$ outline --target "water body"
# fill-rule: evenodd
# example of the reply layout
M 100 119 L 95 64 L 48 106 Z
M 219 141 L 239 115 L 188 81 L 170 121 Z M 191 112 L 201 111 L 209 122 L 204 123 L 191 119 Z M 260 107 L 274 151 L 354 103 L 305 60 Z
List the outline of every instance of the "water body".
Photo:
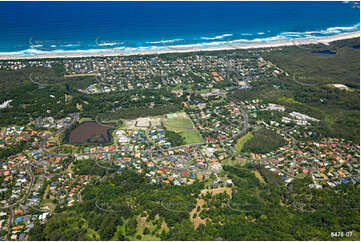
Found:
M 135 52 L 185 46 L 193 46 L 198 48 L 223 46 L 232 43 L 242 44 L 263 43 L 296 39 L 309 39 L 359 31 L 360 27 L 360 10 L 353 7 L 352 2 L 0 2 L 0 56 L 33 56 L 49 54 L 74 53 L 101 53 L 109 49 L 119 52 Z
M 87 121 L 80 124 L 74 129 L 67 133 L 66 138 L 65 136 L 65 141 L 74 144 L 103 144 L 110 143 L 112 138 L 111 137 L 111 132 L 112 128 L 101 125 L 93 121 Z
M 327 50 L 321 50 L 316 53 L 324 54 L 328 54 L 333 55 L 337 53 L 335 51 Z

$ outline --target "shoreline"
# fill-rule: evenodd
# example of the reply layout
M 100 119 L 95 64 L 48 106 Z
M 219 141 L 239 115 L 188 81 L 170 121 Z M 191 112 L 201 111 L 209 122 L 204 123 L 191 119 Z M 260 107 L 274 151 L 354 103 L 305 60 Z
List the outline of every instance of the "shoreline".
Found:
M 165 50 L 151 50 L 134 52 L 104 53 L 92 53 L 88 54 L 84 53 L 80 54 L 76 53 L 72 54 L 51 54 L 28 56 L 0 56 L 0 60 L 25 60 L 48 59 L 55 59 L 78 58 L 103 57 L 132 56 L 139 55 L 154 55 L 174 53 L 188 53 L 197 52 L 214 51 L 237 50 L 265 48 L 285 47 L 302 45 L 317 44 L 322 44 L 329 45 L 329 43 L 340 40 L 355 38 L 360 38 L 360 31 L 356 31 L 358 32 L 346 33 L 337 35 L 305 40 L 306 39 L 294 39 L 285 41 L 281 41 L 269 43 L 259 43 L 254 44 L 240 45 L 235 43 L 231 43 L 228 45 L 217 47 L 201 47 L 184 49 L 178 48 L 173 46 L 168 48 L 164 45 Z M 112 49 L 104 49 L 104 51 L 110 50 Z M 88 50 L 84 50 L 85 53 Z

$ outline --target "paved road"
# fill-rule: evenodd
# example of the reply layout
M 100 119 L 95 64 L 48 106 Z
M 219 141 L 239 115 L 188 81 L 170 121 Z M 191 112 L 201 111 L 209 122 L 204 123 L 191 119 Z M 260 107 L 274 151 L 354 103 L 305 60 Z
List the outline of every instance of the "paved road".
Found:
M 70 156 L 67 154 L 56 154 L 49 151 L 45 148 L 45 144 L 49 138 L 53 137 L 64 130 L 73 125 L 78 121 L 79 117 L 79 113 L 74 114 L 74 115 L 72 123 L 68 125 L 61 129 L 60 129 L 49 135 L 44 137 L 43 140 L 40 145 L 40 150 L 48 156 L 54 156 L 63 157 Z M 173 150 L 187 148 L 195 148 L 199 149 L 200 146 L 203 145 L 207 144 L 207 142 L 202 142 L 204 143 L 193 144 L 183 145 L 166 149 L 157 149 L 157 151 L 163 152 L 167 152 Z M 235 135 L 238 137 L 244 134 L 247 130 L 249 125 L 248 122 L 248 117 L 245 111 L 241 108 L 239 109 L 242 113 L 244 121 L 244 124 L 242 129 L 239 134 Z M 112 151 L 94 152 L 83 153 L 80 155 L 88 155 L 109 154 L 114 154 L 120 152 L 129 152 L 129 150 L 116 150 Z M 141 153 L 148 153 L 151 161 L 151 155 L 152 149 L 148 150 L 144 150 L 138 151 Z M 151 127 L 148 127 L 146 134 L 147 139 L 150 140 L 153 145 L 155 145 L 149 137 L 149 131 Z M 202 157 L 205 161 L 206 159 L 202 153 L 200 152 L 202 156 Z M 103 180 L 107 177 L 105 176 L 101 179 Z M 231 103 L 232 105 L 236 105 L 232 102 Z M 187 168 L 183 170 L 187 171 Z
M 56 154 L 52 153 L 45 149 L 45 143 L 49 138 L 54 136 L 69 127 L 73 125 L 77 122 L 79 118 L 79 114 L 78 113 L 74 115 L 73 120 L 71 124 L 59 130 L 48 136 L 46 136 L 41 144 L 41 150 L 48 155 L 53 156 L 69 156 L 66 154 Z M 267 158 L 259 159 L 255 159 L 247 157 L 243 157 L 248 153 L 242 153 L 236 156 L 236 157 L 244 159 L 255 164 L 266 164 L 264 163 L 274 159 L 284 155 L 283 154 L 279 154 L 275 156 Z M 166 152 L 177 149 L 190 148 L 198 148 L 202 145 L 208 144 L 204 141 L 203 143 L 195 144 L 183 145 L 166 149 L 157 149 L 157 151 Z M 244 135 L 247 130 L 249 126 L 247 113 L 241 108 L 239 109 L 242 113 L 244 121 L 243 127 L 239 134 L 235 135 L 234 138 L 240 137 L 240 136 Z M 112 151 L 94 152 L 83 153 L 80 155 L 88 155 L 109 154 L 114 154 L 120 152 L 134 152 L 127 150 L 116 150 Z M 151 155 L 152 149 L 148 150 L 144 150 L 138 151 L 141 153 L 147 153 Z M 296 140 L 290 136 L 293 144 L 294 149 L 296 145 Z M 149 127 L 146 133 L 148 140 L 152 140 L 149 137 L 148 132 L 151 127 Z M 100 180 L 102 181 L 106 180 L 107 174 Z M 200 152 L 203 159 L 205 159 L 204 155 Z M 187 169 L 183 169 L 181 170 L 187 171 Z M 231 104 L 235 105 L 232 101 Z M 285 133 L 287 130 L 282 131 Z M 173 167 L 169 169 L 174 169 Z M 174 170 L 179 170 L 178 168 Z
M 45 144 L 49 138 L 53 137 L 64 130 L 73 125 L 78 121 L 79 117 L 79 113 L 77 113 L 73 115 L 73 119 L 72 123 L 68 125 L 61 129 L 60 129 L 49 135 L 44 137 L 43 140 L 40 145 L 40 150 L 48 156 L 52 156 L 63 157 L 69 156 L 69 154 L 56 154 L 49 151 L 45 148 Z M 204 143 L 193 144 L 183 145 L 166 149 L 157 149 L 157 151 L 163 152 L 167 152 L 173 150 L 187 148 L 198 148 L 198 150 L 201 145 L 204 145 L 208 143 L 206 142 L 202 142 Z M 88 155 L 109 154 L 114 154 L 120 152 L 129 152 L 129 150 L 114 150 L 114 151 L 92 152 L 85 153 L 81 153 L 81 155 Z M 248 128 L 248 117 L 245 111 L 241 108 L 240 109 L 241 111 L 243 116 L 244 122 L 243 128 L 237 136 L 240 136 L 244 134 Z M 151 161 L 152 161 L 151 157 L 152 149 L 148 150 L 142 150 L 138 152 L 143 153 L 148 153 Z M 153 145 L 155 145 L 149 137 L 149 131 L 151 127 L 148 127 L 146 134 L 147 139 L 150 140 Z M 203 154 L 200 152 L 202 156 L 203 159 L 206 160 Z M 106 179 L 106 175 L 102 179 L 102 180 Z M 235 105 L 232 101 L 231 104 Z
M 32 72 L 29 76 L 30 81 L 35 84 L 39 86 L 39 88 L 43 88 L 49 86 L 49 84 L 46 84 L 38 82 L 33 79 L 33 74 Z
M 53 153 L 49 151 L 45 148 L 45 144 L 49 138 L 53 137 L 64 130 L 73 125 L 78 121 L 79 117 L 79 113 L 74 114 L 74 115 L 72 123 L 60 129 L 49 135 L 44 137 L 42 142 L 40 144 L 40 150 L 48 156 L 56 156 L 65 157 L 70 155 L 68 154 L 59 154 Z M 199 148 L 199 146 L 207 144 L 207 142 L 202 142 L 204 143 L 193 144 L 183 145 L 166 149 L 157 149 L 157 151 L 168 151 L 178 149 L 187 148 L 191 148 L 195 147 Z M 241 110 L 244 120 L 244 124 L 242 129 L 240 132 L 239 136 L 245 133 L 248 128 L 248 117 L 245 111 L 241 108 L 239 109 Z M 118 152 L 129 152 L 129 150 L 113 150 L 115 151 L 94 152 L 82 153 L 82 155 L 94 155 L 106 153 L 109 154 L 114 154 Z M 152 151 L 152 148 L 149 152 L 149 150 L 142 150 L 139 152 L 144 153 L 148 153 Z M 150 140 L 152 139 L 149 139 L 148 132 L 146 132 L 146 135 L 149 141 Z M 149 127 L 147 131 L 150 131 L 148 130 L 152 127 Z M 233 101 L 232 104 L 234 104 Z
M 175 147 L 173 147 L 166 149 L 162 149 L 162 148 L 155 150 L 158 151 L 165 152 L 178 149 L 187 148 L 198 147 L 202 145 L 206 144 L 208 143 L 198 143 L 200 144 L 195 144 L 183 145 Z M 135 152 L 137 151 L 129 150 L 114 150 L 112 151 L 108 151 L 96 152 L 92 152 L 82 153 L 79 155 L 91 155 L 108 154 L 114 154 L 120 152 Z M 140 153 L 148 153 L 151 151 L 147 150 L 139 150 Z
M 315 86 L 320 84 L 316 84 L 306 83 L 296 80 L 296 74 L 294 74 L 293 77 L 293 81 L 298 84 L 304 86 Z
M 13 209 L 11 206 L 9 209 L 9 220 L 7 226 L 6 226 L 8 231 L 10 231 L 10 227 L 13 222 Z M 6 240 L 7 240 L 7 236 L 8 234 L 7 232 L 5 239 Z
M 235 138 L 237 139 L 245 134 L 249 126 L 247 113 L 241 108 L 240 107 L 240 112 L 241 110 L 242 114 L 244 120 L 244 124 L 242 129 L 239 134 L 234 135 L 234 139 Z M 232 103 L 234 104 L 233 101 Z
M 77 194 L 77 198 L 78 202 L 82 202 L 81 196 L 81 192 L 83 191 L 79 191 Z
M 56 154 L 49 151 L 45 148 L 45 144 L 49 138 L 56 136 L 59 133 L 65 130 L 73 125 L 78 121 L 79 117 L 79 113 L 75 113 L 77 114 L 74 114 L 72 123 L 60 129 L 49 135 L 44 137 L 42 142 L 40 144 L 40 150 L 48 156 L 52 156 L 63 157 L 70 156 L 67 154 Z
M 27 199 L 30 194 L 35 178 L 35 177 L 32 172 L 31 169 L 30 165 L 26 165 L 26 169 L 30 175 L 31 176 L 31 180 L 28 188 L 26 193 L 24 197 L 15 203 L 14 204 L 5 206 L 1 208 L 0 209 L 6 209 L 15 207 L 17 204 L 21 203 Z
M 28 165 L 27 164 L 26 169 L 30 175 L 31 176 L 31 180 L 28 188 L 26 193 L 24 197 L 15 203 L 11 205 L 6 206 L 1 208 L 0 209 L 9 209 L 9 218 L 8 223 L 6 227 L 7 227 L 8 231 L 10 231 L 10 227 L 13 223 L 13 208 L 17 205 L 21 203 L 26 200 L 29 196 L 30 194 L 34 183 L 35 177 L 32 172 L 31 169 L 30 165 Z M 5 240 L 7 239 L 7 235 L 6 234 Z

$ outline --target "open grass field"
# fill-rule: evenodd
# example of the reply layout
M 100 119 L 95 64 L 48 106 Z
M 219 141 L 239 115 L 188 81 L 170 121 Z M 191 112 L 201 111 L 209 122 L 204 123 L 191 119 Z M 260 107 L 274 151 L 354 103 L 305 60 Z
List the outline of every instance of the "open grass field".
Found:
M 246 159 L 238 158 L 238 157 L 234 160 L 233 160 L 230 158 L 225 159 L 222 163 L 223 165 L 234 166 L 238 166 L 238 165 L 242 166 L 246 165 L 247 161 Z
M 83 117 L 79 119 L 78 122 L 81 123 L 88 121 L 94 121 L 90 118 Z
M 278 101 L 281 103 L 288 104 L 303 104 L 297 101 L 292 98 L 287 97 L 283 96 L 279 98 L 278 97 Z
M 253 134 L 250 132 L 249 132 L 237 140 L 237 144 L 235 146 L 237 152 L 240 153 L 242 150 L 245 143 L 249 140 L 253 138 Z
M 163 120 L 163 124 L 165 128 L 171 131 L 177 132 L 180 135 L 185 138 L 186 145 L 187 144 L 203 143 L 203 141 L 197 130 L 193 125 L 192 121 L 189 118 L 184 112 L 180 113 L 176 113 L 168 115 L 167 114 L 167 118 Z
M 179 133 L 181 136 L 185 138 L 186 145 L 187 144 L 192 144 L 203 143 L 203 141 L 199 134 L 199 132 L 195 129 L 191 130 L 189 130 L 182 132 Z
M 172 131 L 179 132 L 188 131 L 186 130 L 192 129 L 194 128 L 191 120 L 187 118 L 173 118 L 169 119 L 166 119 L 164 122 L 164 126 L 165 124 L 166 128 Z

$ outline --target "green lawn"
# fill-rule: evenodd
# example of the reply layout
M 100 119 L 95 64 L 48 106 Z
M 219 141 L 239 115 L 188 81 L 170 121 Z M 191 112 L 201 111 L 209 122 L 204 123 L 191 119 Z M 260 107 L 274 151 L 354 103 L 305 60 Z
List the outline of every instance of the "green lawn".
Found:
M 178 133 L 180 135 L 185 138 L 186 145 L 187 144 L 203 143 L 203 141 L 199 133 L 194 127 L 192 121 L 187 117 L 173 117 L 175 118 L 170 118 L 165 120 L 163 123 L 167 130 L 173 131 Z
M 178 84 L 177 86 L 169 88 L 173 91 L 174 90 L 178 91 L 176 90 L 181 90 L 185 91 L 189 90 L 193 90 L 193 85 L 191 84 Z
M 190 144 L 203 143 L 203 141 L 198 132 L 196 129 L 192 129 L 194 130 L 189 130 L 182 132 L 179 133 L 181 136 L 185 138 L 185 140 L 186 144 Z
M 187 131 L 189 129 L 193 128 L 193 124 L 191 120 L 187 118 L 173 118 L 171 119 L 166 119 L 168 120 L 164 121 L 164 125 L 165 125 L 167 129 L 172 131 L 179 132 Z
M 308 174 L 300 173 L 295 176 L 298 178 L 305 178 L 307 175 Z
M 77 121 L 80 123 L 88 121 L 93 121 L 93 119 L 89 118 L 83 118 L 85 117 L 81 118 Z
M 231 156 L 230 158 L 228 158 L 224 160 L 223 160 L 222 164 L 225 165 L 231 166 L 235 166 L 239 165 L 242 166 L 246 165 L 247 161 L 246 159 L 239 158 L 237 157 L 236 159 L 232 160 Z
M 284 104 L 303 104 L 297 101 L 292 98 L 284 97 L 285 96 L 278 98 L 278 101 Z
M 248 132 L 248 133 L 237 140 L 237 144 L 235 146 L 236 151 L 239 153 L 241 152 L 245 143 L 249 140 L 253 138 L 253 136 L 252 132 Z

